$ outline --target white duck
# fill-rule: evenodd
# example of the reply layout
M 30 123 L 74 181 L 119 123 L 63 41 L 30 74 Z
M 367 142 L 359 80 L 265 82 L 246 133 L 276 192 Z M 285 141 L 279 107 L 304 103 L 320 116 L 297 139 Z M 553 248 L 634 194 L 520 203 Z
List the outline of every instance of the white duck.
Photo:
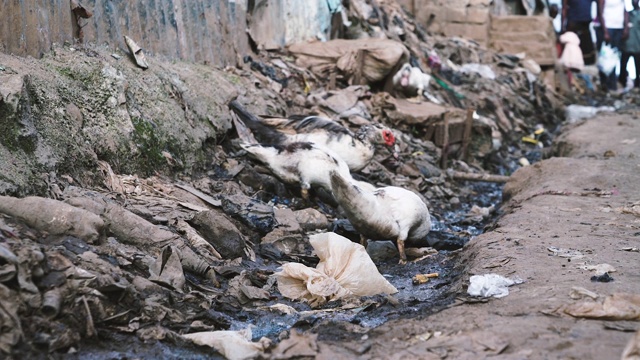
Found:
M 328 149 L 344 160 L 351 171 L 359 171 L 369 163 L 375 152 L 375 145 L 382 144 L 392 147 L 395 143 L 395 137 L 391 130 L 380 125 L 364 125 L 355 133 L 335 121 L 317 116 L 307 116 L 295 115 L 288 118 L 273 118 L 267 117 L 259 118 L 247 111 L 237 100 L 233 100 L 228 105 L 256 135 L 262 143 L 283 145 L 298 142 L 311 142 Z
M 423 96 L 430 100 L 432 102 L 437 104 L 441 103 L 434 96 L 430 94 L 428 90 L 431 79 L 430 75 L 421 71 L 419 67 L 412 67 L 409 63 L 405 63 L 397 73 L 393 77 L 392 82 L 397 89 L 410 96 L 416 96 L 413 99 L 414 102 L 421 102 Z
M 334 197 L 341 206 L 352 225 L 361 235 L 362 243 L 367 239 L 378 240 L 393 239 L 397 240 L 397 245 L 400 255 L 400 264 L 406 264 L 405 241 L 419 240 L 424 239 L 429 232 L 431 227 L 430 215 L 427 207 L 420 197 L 408 190 L 399 187 L 389 186 L 376 189 L 372 191 L 364 189 L 336 171 L 331 171 L 330 178 Z
M 273 174 L 285 183 L 299 185 L 301 189 L 302 198 L 308 199 L 308 191 L 311 186 L 318 186 L 331 191 L 330 173 L 334 172 L 363 188 L 372 191 L 376 188 L 371 184 L 353 179 L 345 162 L 339 157 L 328 150 L 309 142 L 295 142 L 285 145 L 266 145 L 242 143 L 241 147 L 255 158 L 269 167 Z

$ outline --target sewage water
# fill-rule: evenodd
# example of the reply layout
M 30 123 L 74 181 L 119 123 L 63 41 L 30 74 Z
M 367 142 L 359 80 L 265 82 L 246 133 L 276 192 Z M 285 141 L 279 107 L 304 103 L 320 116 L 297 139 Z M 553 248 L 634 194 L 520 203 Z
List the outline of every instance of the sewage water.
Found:
M 251 327 L 254 342 L 264 336 L 276 341 L 281 333 L 295 329 L 304 331 L 310 330 L 318 334 L 319 339 L 341 341 L 359 338 L 366 332 L 392 319 L 407 317 L 426 317 L 453 303 L 456 295 L 452 290 L 454 284 L 461 280 L 460 271 L 459 248 L 483 232 L 483 227 L 494 219 L 488 218 L 481 221 L 470 221 L 467 215 L 474 205 L 481 207 L 500 206 L 502 185 L 488 183 L 470 182 L 459 185 L 470 191 L 455 209 L 443 212 L 432 211 L 432 230 L 429 236 L 436 237 L 448 245 L 442 250 L 418 262 L 411 262 L 406 265 L 399 265 L 397 258 L 377 263 L 380 273 L 399 290 L 393 295 L 394 301 L 383 295 L 364 298 L 354 306 L 340 301 L 327 304 L 319 309 L 312 309 L 306 304 L 288 300 L 279 295 L 258 307 L 246 306 L 238 311 L 231 308 L 219 307 L 211 310 L 208 316 L 215 317 L 222 327 L 232 330 L 239 330 Z M 70 359 L 92 359 L 96 360 L 120 358 L 207 359 L 222 358 L 211 349 L 194 345 L 179 339 L 168 338 L 162 341 L 143 342 L 133 334 L 125 334 L 102 329 L 98 337 L 83 343 L 76 353 L 64 355 Z M 259 257 L 256 269 L 269 273 L 277 270 L 278 264 Z M 440 275 L 424 284 L 414 286 L 412 279 L 415 274 L 436 273 Z M 293 314 L 285 314 L 267 309 L 271 304 L 285 304 L 298 311 Z M 306 265 L 315 266 L 313 260 Z M 438 204 L 431 204 L 435 208 L 439 208 Z M 196 277 L 190 280 L 197 281 Z

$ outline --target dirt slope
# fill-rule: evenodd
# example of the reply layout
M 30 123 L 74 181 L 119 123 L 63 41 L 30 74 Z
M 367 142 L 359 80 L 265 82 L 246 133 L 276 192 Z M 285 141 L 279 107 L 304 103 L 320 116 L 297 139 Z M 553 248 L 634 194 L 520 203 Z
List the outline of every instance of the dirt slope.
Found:
M 584 300 L 574 300 L 569 295 L 573 287 L 583 287 L 604 297 L 618 292 L 640 294 L 640 253 L 620 250 L 626 247 L 640 247 L 640 216 L 623 212 L 640 199 L 640 121 L 634 112 L 591 119 L 568 130 L 557 140 L 565 157 L 551 158 L 516 172 L 505 186 L 504 196 L 509 199 L 502 208 L 505 213 L 492 230 L 473 240 L 462 251 L 467 263 L 465 280 L 475 274 L 495 273 L 508 277 L 520 277 L 525 283 L 511 287 L 509 296 L 484 302 L 472 302 L 466 295 L 466 284 L 460 291 L 459 301 L 449 308 L 430 317 L 396 320 L 377 328 L 359 342 L 334 347 L 325 343 L 325 353 L 354 354 L 350 350 L 372 345 L 362 358 L 427 359 L 479 359 L 488 357 L 506 359 L 618 359 L 634 330 L 640 328 L 639 322 L 592 320 L 572 317 L 563 312 L 564 306 Z M 612 265 L 617 271 L 610 274 L 615 280 L 607 283 L 590 281 L 595 272 L 582 269 L 584 265 L 595 265 L 604 263 Z M 553 255 L 549 247 L 578 250 L 584 257 L 572 259 Z

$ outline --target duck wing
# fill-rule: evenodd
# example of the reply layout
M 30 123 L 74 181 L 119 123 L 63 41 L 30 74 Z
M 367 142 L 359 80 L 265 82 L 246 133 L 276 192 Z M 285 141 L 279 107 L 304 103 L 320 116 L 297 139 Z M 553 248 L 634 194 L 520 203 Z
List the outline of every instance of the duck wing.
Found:
M 329 174 L 333 171 L 335 171 L 349 180 L 351 177 L 347 164 L 329 150 L 314 145 L 308 142 L 297 142 L 284 145 L 271 145 L 265 146 L 258 144 L 240 144 L 244 149 L 255 158 L 269 167 L 272 173 L 278 177 L 284 182 L 291 184 L 297 184 L 304 188 L 308 188 L 311 186 L 319 186 L 329 190 L 331 189 Z
M 274 128 L 262 122 L 260 118 L 251 113 L 236 100 L 232 100 L 228 105 L 230 109 L 234 112 L 247 127 L 252 130 L 261 141 L 266 144 L 281 144 L 286 143 L 288 139 L 287 136 Z
M 423 238 L 429 233 L 431 226 L 431 220 L 427 205 L 422 200 L 420 197 L 411 191 L 400 187 L 390 186 L 378 189 L 374 192 L 381 207 L 386 209 L 386 214 L 398 224 L 399 229 L 406 232 L 408 240 L 418 240 Z

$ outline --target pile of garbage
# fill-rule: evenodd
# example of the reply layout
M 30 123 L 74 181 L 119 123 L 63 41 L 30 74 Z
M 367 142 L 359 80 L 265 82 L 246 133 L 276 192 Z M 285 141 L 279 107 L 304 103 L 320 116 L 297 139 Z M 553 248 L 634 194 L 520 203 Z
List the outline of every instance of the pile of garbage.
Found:
M 500 200 L 500 186 L 463 182 L 467 180 L 501 181 L 523 163 L 522 158 L 535 161 L 550 142 L 549 132 L 562 122 L 562 98 L 540 80 L 540 67 L 522 54 L 497 54 L 467 39 L 429 36 L 394 1 L 379 1 L 375 11 L 367 9 L 364 1 L 353 1 L 343 10 L 352 24 L 345 39 L 293 44 L 289 48 L 246 56 L 242 65 L 224 70 L 248 79 L 269 98 L 279 99 L 287 108 L 268 108 L 269 115 L 316 114 L 330 118 L 352 129 L 378 123 L 393 129 L 397 142 L 394 149 L 379 149 L 369 165 L 353 176 L 378 186 L 392 185 L 415 191 L 428 205 L 433 217 L 432 236 L 440 237 L 440 249 L 410 249 L 407 269 L 397 264 L 398 253 L 392 242 L 371 242 L 366 251 L 358 242 L 358 236 L 341 212 L 320 190 L 309 201 L 301 198 L 299 190 L 285 185 L 262 166 L 248 159 L 236 144 L 233 130 L 216 146 L 209 173 L 174 180 L 160 176 L 146 178 L 115 174 L 107 162 L 99 162 L 102 186 L 88 190 L 70 183 L 51 197 L 0 198 L 0 319 L 0 352 L 27 356 L 35 351 L 74 353 L 84 341 L 112 332 L 135 335 L 142 341 L 158 340 L 211 346 L 228 358 L 251 358 L 266 351 L 284 356 L 307 356 L 313 344 L 292 355 L 290 345 L 298 337 L 316 341 L 290 330 L 297 323 L 318 330 L 319 320 L 337 314 L 347 319 L 380 309 L 397 314 L 412 304 L 433 301 L 432 295 L 415 295 L 414 286 L 447 302 L 447 289 L 456 281 L 455 252 L 481 230 Z M 249 94 L 245 91 L 236 99 L 258 113 Z M 412 281 L 414 272 L 424 275 Z

